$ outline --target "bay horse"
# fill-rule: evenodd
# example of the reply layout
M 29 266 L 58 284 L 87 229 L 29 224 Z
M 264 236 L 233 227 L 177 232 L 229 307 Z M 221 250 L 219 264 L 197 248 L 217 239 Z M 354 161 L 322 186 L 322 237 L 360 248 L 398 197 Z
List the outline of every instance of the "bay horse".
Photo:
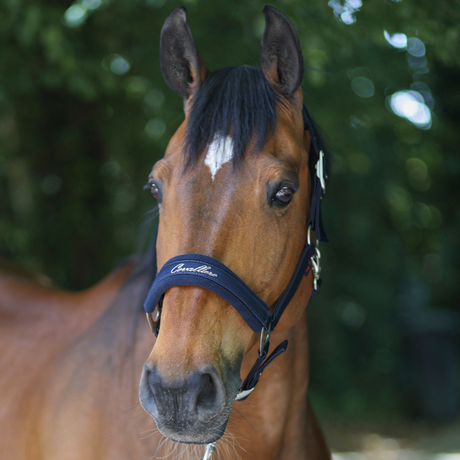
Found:
M 196 48 L 183 7 L 173 12 L 163 26 L 160 50 L 162 71 L 168 85 L 184 98 L 185 119 L 171 139 L 163 159 L 155 163 L 147 185 L 158 202 L 160 219 L 155 243 L 147 255 L 131 257 L 97 285 L 83 292 L 67 292 L 53 287 L 46 278 L 0 268 L 0 459 L 5 460 L 112 460 L 210 457 L 223 459 L 322 460 L 331 457 L 307 398 L 309 376 L 306 302 L 317 289 L 319 252 L 307 257 L 308 267 L 299 263 L 306 247 L 314 249 L 309 222 L 317 239 L 322 227 L 315 218 L 323 185 L 323 159 L 313 160 L 322 145 L 304 108 L 302 91 L 303 61 L 297 34 L 291 22 L 275 8 L 264 7 L 266 23 L 262 43 L 262 68 L 243 66 L 209 72 Z M 242 309 L 218 290 L 217 273 L 238 286 L 231 294 L 242 303 L 247 295 L 262 307 L 262 334 L 253 324 L 253 307 L 250 302 Z M 175 274 L 181 274 L 153 300 L 159 281 Z M 270 340 L 279 344 L 274 355 L 262 364 L 267 352 Z M 146 309 L 154 334 L 145 322 L 142 304 L 147 295 Z M 282 316 L 275 316 L 280 297 L 285 299 Z M 205 264 L 186 265 L 194 253 Z M 181 258 L 165 276 L 164 270 L 175 257 Z M 289 296 L 284 295 L 295 277 L 297 284 Z M 252 383 L 245 387 L 240 381 L 250 373 Z

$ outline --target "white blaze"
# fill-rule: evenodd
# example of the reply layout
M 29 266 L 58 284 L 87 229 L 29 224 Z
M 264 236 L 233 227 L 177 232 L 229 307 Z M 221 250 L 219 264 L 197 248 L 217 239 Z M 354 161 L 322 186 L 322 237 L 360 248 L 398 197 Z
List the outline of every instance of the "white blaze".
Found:
M 225 137 L 216 135 L 213 141 L 208 147 L 208 149 L 204 163 L 210 168 L 212 179 L 214 180 L 216 174 L 219 169 L 226 163 L 232 159 L 233 155 L 233 142 L 230 136 Z

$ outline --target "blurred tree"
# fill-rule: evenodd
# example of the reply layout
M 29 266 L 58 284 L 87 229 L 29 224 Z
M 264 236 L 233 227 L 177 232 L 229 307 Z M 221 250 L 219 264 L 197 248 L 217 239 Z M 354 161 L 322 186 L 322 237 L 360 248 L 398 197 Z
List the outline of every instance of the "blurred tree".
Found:
M 459 301 L 459 209 L 456 201 L 460 160 L 457 145 L 460 99 L 459 2 L 403 0 L 361 4 L 361 0 L 329 1 L 277 0 L 273 5 L 293 20 L 298 31 L 307 68 L 304 84 L 306 104 L 327 135 L 335 153 L 331 179 L 324 202 L 325 223 L 332 243 L 322 248 L 325 284 L 322 295 L 308 308 L 312 334 L 313 392 L 317 404 L 325 411 L 338 409 L 346 414 L 399 413 L 402 403 L 397 381 L 397 361 L 400 344 L 397 332 L 398 298 L 407 282 L 421 280 L 432 288 L 431 304 L 453 308 Z M 183 119 L 182 102 L 162 81 L 158 57 L 159 34 L 164 20 L 181 2 L 161 0 L 79 0 L 75 2 L 7 0 L 0 7 L 0 34 L 2 41 L 0 72 L 0 254 L 18 259 L 43 271 L 66 288 L 84 288 L 103 276 L 121 259 L 134 250 L 141 223 L 153 204 L 150 194 L 141 191 L 153 163 L 162 156 L 168 140 Z M 263 2 L 183 0 L 189 11 L 189 22 L 200 51 L 211 70 L 228 65 L 258 65 L 263 22 Z

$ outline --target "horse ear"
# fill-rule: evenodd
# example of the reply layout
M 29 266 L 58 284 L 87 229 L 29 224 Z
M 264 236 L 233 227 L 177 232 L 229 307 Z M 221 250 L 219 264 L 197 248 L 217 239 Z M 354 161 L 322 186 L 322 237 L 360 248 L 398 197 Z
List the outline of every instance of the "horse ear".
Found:
M 266 77 L 269 81 L 281 94 L 290 99 L 300 86 L 303 78 L 304 70 L 303 59 L 299 40 L 295 28 L 289 19 L 276 9 L 270 6 L 265 6 L 263 10 L 265 18 L 265 27 L 262 40 L 261 53 L 261 58 L 262 68 Z
M 187 22 L 187 11 L 183 6 L 175 10 L 166 20 L 161 32 L 160 45 L 160 59 L 162 74 L 167 84 L 175 91 L 187 99 L 191 96 L 196 93 L 206 78 L 209 72 L 197 50 L 194 39 Z

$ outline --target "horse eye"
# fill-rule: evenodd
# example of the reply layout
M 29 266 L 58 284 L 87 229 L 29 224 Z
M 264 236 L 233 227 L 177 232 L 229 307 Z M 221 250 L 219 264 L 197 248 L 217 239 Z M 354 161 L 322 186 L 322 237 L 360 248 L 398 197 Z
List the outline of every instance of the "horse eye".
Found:
M 149 185 L 151 192 L 155 199 L 159 200 L 161 195 L 159 190 L 157 186 L 153 181 L 149 181 L 148 185 Z
M 285 206 L 289 204 L 294 194 L 294 190 L 287 186 L 283 186 L 276 194 L 274 200 L 274 201 L 283 206 Z

